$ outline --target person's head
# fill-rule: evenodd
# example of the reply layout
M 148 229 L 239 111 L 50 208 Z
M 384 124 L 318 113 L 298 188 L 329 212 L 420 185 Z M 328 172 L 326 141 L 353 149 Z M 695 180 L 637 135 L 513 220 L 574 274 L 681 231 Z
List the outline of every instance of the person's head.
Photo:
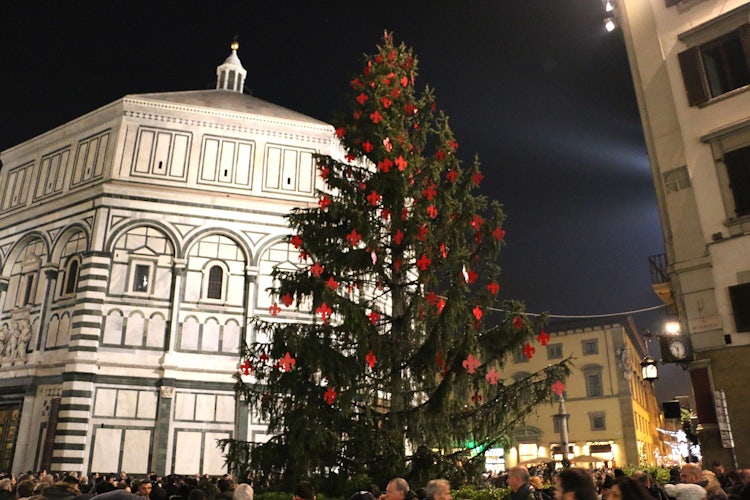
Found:
M 703 479 L 702 475 L 702 471 L 700 467 L 693 463 L 688 463 L 683 466 L 680 472 L 680 478 L 682 483 L 693 484 L 697 484 Z
M 597 500 L 598 497 L 592 476 L 588 471 L 578 468 L 563 469 L 558 475 L 556 485 L 555 498 L 558 500 Z
M 32 496 L 36 485 L 36 482 L 30 479 L 25 479 L 17 483 L 16 492 L 16 498 L 24 498 Z
M 511 468 L 508 472 L 508 477 L 507 481 L 510 488 L 514 493 L 525 484 L 529 482 L 530 476 L 527 469 L 522 466 L 516 466 Z
M 615 482 L 612 476 L 606 475 L 603 480 L 600 488 L 601 492 L 601 496 L 603 500 L 607 500 L 610 496 L 612 488 Z
M 187 500 L 206 500 L 206 494 L 204 490 L 200 488 L 195 488 L 190 491 Z
M 80 490 L 73 484 L 65 481 L 59 481 L 44 490 L 43 495 L 49 500 L 68 500 L 80 494 Z
M 650 495 L 643 484 L 635 478 L 625 476 L 615 480 L 609 496 L 609 500 L 637 500 L 650 498 Z
M 232 481 L 229 479 L 225 479 L 223 478 L 218 480 L 216 485 L 217 487 L 220 492 L 224 492 L 232 490 Z
M 739 480 L 740 482 L 743 486 L 747 486 L 750 482 L 750 469 L 742 469 L 738 471 Z
M 315 500 L 315 493 L 313 485 L 308 481 L 299 481 L 296 485 L 293 491 L 293 494 L 296 499 L 305 500 Z
M 149 497 L 152 490 L 152 485 L 150 481 L 146 480 L 141 480 L 137 482 L 136 495 L 144 497 Z
M 529 480 L 529 483 L 533 486 L 535 490 L 540 491 L 543 489 L 543 485 L 542 480 L 539 476 L 531 476 Z
M 429 481 L 425 488 L 425 493 L 427 500 L 451 500 L 453 499 L 450 488 L 450 483 L 444 479 L 436 479 Z
M 235 489 L 233 495 L 233 500 L 253 500 L 254 494 L 253 488 L 250 484 L 244 483 L 240 483 Z
M 396 478 L 391 480 L 388 484 L 386 489 L 385 496 L 386 500 L 405 500 L 407 494 L 410 490 L 408 483 L 405 479 L 401 478 Z
M 712 465 L 712 470 L 716 476 L 724 475 L 726 472 L 725 468 L 721 463 L 717 462 L 713 462 Z
M 12 491 L 12 482 L 10 478 L 4 478 L 0 480 L 0 490 Z

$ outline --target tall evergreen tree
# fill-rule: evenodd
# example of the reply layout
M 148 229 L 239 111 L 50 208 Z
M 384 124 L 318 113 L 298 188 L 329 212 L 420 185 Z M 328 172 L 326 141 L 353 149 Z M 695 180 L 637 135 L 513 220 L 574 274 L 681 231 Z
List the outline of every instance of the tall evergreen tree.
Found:
M 437 109 L 432 89 L 416 90 L 417 59 L 410 48 L 395 44 L 387 32 L 376 53 L 366 57 L 363 72 L 351 81 L 353 112 L 340 120 L 336 133 L 344 148 L 341 158 L 317 156 L 318 170 L 326 185 L 316 207 L 296 209 L 287 217 L 292 231 L 288 243 L 300 251 L 300 264 L 296 270 L 274 270 L 272 318 L 252 320 L 255 341 L 241 351 L 245 372 L 251 372 L 252 384 L 238 380 L 238 391 L 269 424 L 270 441 L 260 444 L 230 443 L 230 462 L 237 461 L 236 450 L 250 450 L 251 465 L 260 480 L 292 483 L 299 478 L 333 471 L 349 476 L 363 472 L 380 481 L 399 475 L 420 475 L 439 458 L 448 463 L 465 454 L 468 441 L 480 451 L 502 441 L 533 407 L 550 398 L 552 383 L 569 372 L 565 361 L 513 383 L 504 384 L 497 375 L 508 355 L 521 352 L 530 358 L 536 341 L 545 344 L 548 337 L 541 329 L 544 319 L 527 316 L 520 301 L 500 301 L 498 255 L 503 243 L 503 214 L 500 204 L 477 193 L 482 177 L 477 159 L 466 167 L 457 156 L 458 145 L 445 114 Z M 293 311 L 309 312 L 309 321 L 284 321 L 284 314 Z

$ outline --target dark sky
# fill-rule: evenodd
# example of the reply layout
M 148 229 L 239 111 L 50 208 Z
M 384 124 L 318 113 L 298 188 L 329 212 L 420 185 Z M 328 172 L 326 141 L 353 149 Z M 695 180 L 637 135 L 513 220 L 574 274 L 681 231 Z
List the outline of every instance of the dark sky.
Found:
M 566 315 L 591 315 L 637 310 L 661 304 L 651 289 L 647 257 L 664 251 L 651 176 L 621 32 L 603 30 L 601 0 L 501 0 L 263 1 L 246 0 L 201 2 L 148 0 L 68 1 L 7 0 L 0 2 L 0 69 L 3 103 L 0 109 L 0 151 L 128 94 L 214 88 L 216 67 L 228 56 L 231 38 L 239 36 L 239 56 L 248 72 L 247 83 L 255 96 L 329 122 L 336 111 L 347 111 L 348 81 L 361 69 L 362 53 L 372 53 L 385 28 L 414 49 L 420 61 L 420 81 L 435 88 L 438 106 L 448 113 L 465 162 L 478 153 L 483 165 L 483 191 L 505 205 L 507 245 L 501 256 L 504 295 L 526 301 L 529 311 Z M 660 313 L 634 315 L 639 326 L 657 329 Z

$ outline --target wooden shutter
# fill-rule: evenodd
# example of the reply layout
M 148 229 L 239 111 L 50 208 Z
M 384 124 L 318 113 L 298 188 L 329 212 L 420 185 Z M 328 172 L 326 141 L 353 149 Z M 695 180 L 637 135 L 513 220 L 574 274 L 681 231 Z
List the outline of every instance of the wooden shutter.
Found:
M 699 47 L 693 47 L 678 54 L 684 82 L 686 87 L 689 105 L 694 106 L 706 102 L 710 96 L 708 85 L 704 73 Z

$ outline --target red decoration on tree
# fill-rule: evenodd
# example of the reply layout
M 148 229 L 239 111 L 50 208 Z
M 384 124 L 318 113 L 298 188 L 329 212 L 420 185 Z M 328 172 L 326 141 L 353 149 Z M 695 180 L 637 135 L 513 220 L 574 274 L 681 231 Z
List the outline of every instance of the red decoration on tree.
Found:
M 362 145 L 363 148 L 366 153 L 370 153 L 374 148 L 374 146 L 369 141 L 365 141 Z
M 381 114 L 376 110 L 374 112 L 370 114 L 370 119 L 371 119 L 373 123 L 378 124 L 381 120 L 382 122 L 383 118 Z
M 481 183 L 484 177 L 480 172 L 476 172 L 472 177 L 472 181 L 475 185 L 479 186 Z
M 373 354 L 373 350 L 371 348 L 370 350 L 366 356 L 365 359 L 367 363 L 371 369 L 373 368 L 377 361 L 377 357 Z
M 516 329 L 520 329 L 522 328 L 524 323 L 522 318 L 518 316 L 515 316 L 513 320 L 513 325 Z
M 401 83 L 402 87 L 407 87 L 409 83 L 409 79 L 405 76 L 404 75 L 401 79 Z
M 495 295 L 499 292 L 500 288 L 500 286 L 494 281 L 487 285 L 487 290 L 488 290 L 490 294 Z
M 275 301 L 269 308 L 269 311 L 272 316 L 277 316 L 281 309 Z
M 438 214 L 438 210 L 436 209 L 434 205 L 430 205 L 427 210 L 427 212 L 430 218 L 434 219 L 436 218 Z
M 454 183 L 457 179 L 459 175 L 458 171 L 453 169 L 450 169 L 446 175 L 446 178 L 450 183 Z
M 441 371 L 445 366 L 445 360 L 444 355 L 442 351 L 439 351 L 435 357 L 435 360 L 438 367 Z
M 290 293 L 286 293 L 285 295 L 280 298 L 282 302 L 286 307 L 290 307 L 294 300 Z
M 356 97 L 356 101 L 361 105 L 364 105 L 367 101 L 370 98 L 363 92 Z
M 395 165 L 396 165 L 399 171 L 403 171 L 408 166 L 408 162 L 402 157 L 404 156 L 399 156 L 395 161 Z
M 441 243 L 440 247 L 440 251 L 441 255 L 444 259 L 447 258 L 447 254 L 448 254 L 446 245 L 444 244 L 446 243 Z
M 338 127 L 335 132 L 337 137 L 339 138 L 343 138 L 345 135 L 345 129 L 342 127 Z
M 498 226 L 492 233 L 496 240 L 501 241 L 504 237 L 506 233 L 503 229 Z
M 483 314 L 483 312 L 479 305 L 477 305 L 472 311 L 473 314 L 476 319 L 479 320 L 482 318 Z
M 328 388 L 324 394 L 324 397 L 328 405 L 333 405 L 334 402 L 337 396 L 336 392 L 332 387 L 328 387 Z
M 381 102 L 384 108 L 387 109 L 392 105 L 392 101 L 388 96 L 384 96 L 381 98 Z
M 328 323 L 332 313 L 332 309 L 324 302 L 316 309 L 316 314 L 320 315 L 321 319 L 326 323 Z
M 382 197 L 374 190 L 367 196 L 368 203 L 369 202 L 372 206 L 376 206 L 380 201 Z
M 467 358 L 462 362 L 462 366 L 466 369 L 469 374 L 473 374 L 476 372 L 476 368 L 480 367 L 481 362 L 470 353 Z
M 420 270 L 425 271 L 428 269 L 431 264 L 431 259 L 425 254 L 423 254 L 417 262 L 417 266 L 418 266 Z
M 295 235 L 291 238 L 290 243 L 296 248 L 294 249 L 298 249 L 300 248 L 303 241 L 299 234 Z
M 296 365 L 296 359 L 291 356 L 289 352 L 286 352 L 284 357 L 279 361 L 279 365 L 283 372 L 290 372 L 292 368 Z
M 439 297 L 435 292 L 431 290 L 425 298 L 428 303 L 434 306 L 437 302 L 439 298 Z
M 527 359 L 531 359 L 534 354 L 536 350 L 528 341 L 523 349 L 523 353 L 524 355 Z
M 368 315 L 368 317 L 370 321 L 373 326 L 377 324 L 377 323 L 380 319 L 381 315 L 374 310 L 372 310 Z
M 424 224 L 417 229 L 417 234 L 416 236 L 419 241 L 424 242 L 427 235 L 429 231 L 427 226 L 428 225 Z
M 361 237 L 362 236 L 357 233 L 356 229 L 353 229 L 346 237 L 346 239 L 350 244 L 353 248 L 354 247 L 361 241 Z
M 240 369 L 243 375 L 249 375 L 250 373 L 253 369 L 248 359 L 245 359 L 241 365 L 240 364 Z
M 264 352 L 262 352 L 260 357 L 260 361 L 264 363 L 268 361 L 269 359 L 268 355 Z
M 392 167 L 394 162 L 389 159 L 390 158 L 385 158 L 385 159 L 379 162 L 378 165 L 378 170 L 388 173 Z
M 330 206 L 331 202 L 330 198 L 326 195 L 323 195 L 319 201 L 318 204 L 321 210 L 325 210 L 328 206 Z
M 479 405 L 481 402 L 483 398 L 483 396 L 477 391 L 475 391 L 471 398 L 472 402 L 476 405 Z
M 500 375 L 493 367 L 489 370 L 485 376 L 485 379 L 492 385 L 496 385 L 499 379 L 500 379 Z
M 406 104 L 403 108 L 404 112 L 408 115 L 412 115 L 416 114 L 417 109 L 412 102 Z
M 431 182 L 429 186 L 422 191 L 423 195 L 427 200 L 431 201 L 437 195 L 437 191 L 434 184 L 432 183 Z
M 322 273 L 324 270 L 324 266 L 317 262 L 316 262 L 309 268 L 310 272 L 314 277 L 319 278 Z
M 552 390 L 559 396 L 557 397 L 561 397 L 567 386 L 558 379 L 552 386 Z
M 333 276 L 332 276 L 326 281 L 327 285 L 330 289 L 335 290 L 337 289 L 339 284 L 336 282 Z
M 454 151 L 458 149 L 459 145 L 457 141 L 453 140 L 452 139 L 449 143 L 449 147 Z
M 467 276 L 467 280 L 469 284 L 474 284 L 478 278 L 478 274 L 474 271 L 470 269 L 469 268 Z
M 393 263 L 393 268 L 395 272 L 399 272 L 402 264 L 401 258 L 396 258 Z
M 437 302 L 436 306 L 437 312 L 437 313 L 439 316 L 442 312 L 444 308 L 446 303 L 444 299 L 442 298 L 440 298 Z
M 480 214 L 475 214 L 472 219 L 470 223 L 471 227 L 475 230 L 478 231 L 484 223 L 484 218 L 479 215 Z
M 442 149 L 438 149 L 438 150 L 435 154 L 435 158 L 439 161 L 445 161 L 446 158 L 446 154 L 444 150 Z
M 399 228 L 394 235 L 392 240 L 397 244 L 395 245 L 400 245 L 404 237 L 404 234 Z
M 538 342 L 543 346 L 546 346 L 550 339 L 550 336 L 543 329 L 536 338 Z

